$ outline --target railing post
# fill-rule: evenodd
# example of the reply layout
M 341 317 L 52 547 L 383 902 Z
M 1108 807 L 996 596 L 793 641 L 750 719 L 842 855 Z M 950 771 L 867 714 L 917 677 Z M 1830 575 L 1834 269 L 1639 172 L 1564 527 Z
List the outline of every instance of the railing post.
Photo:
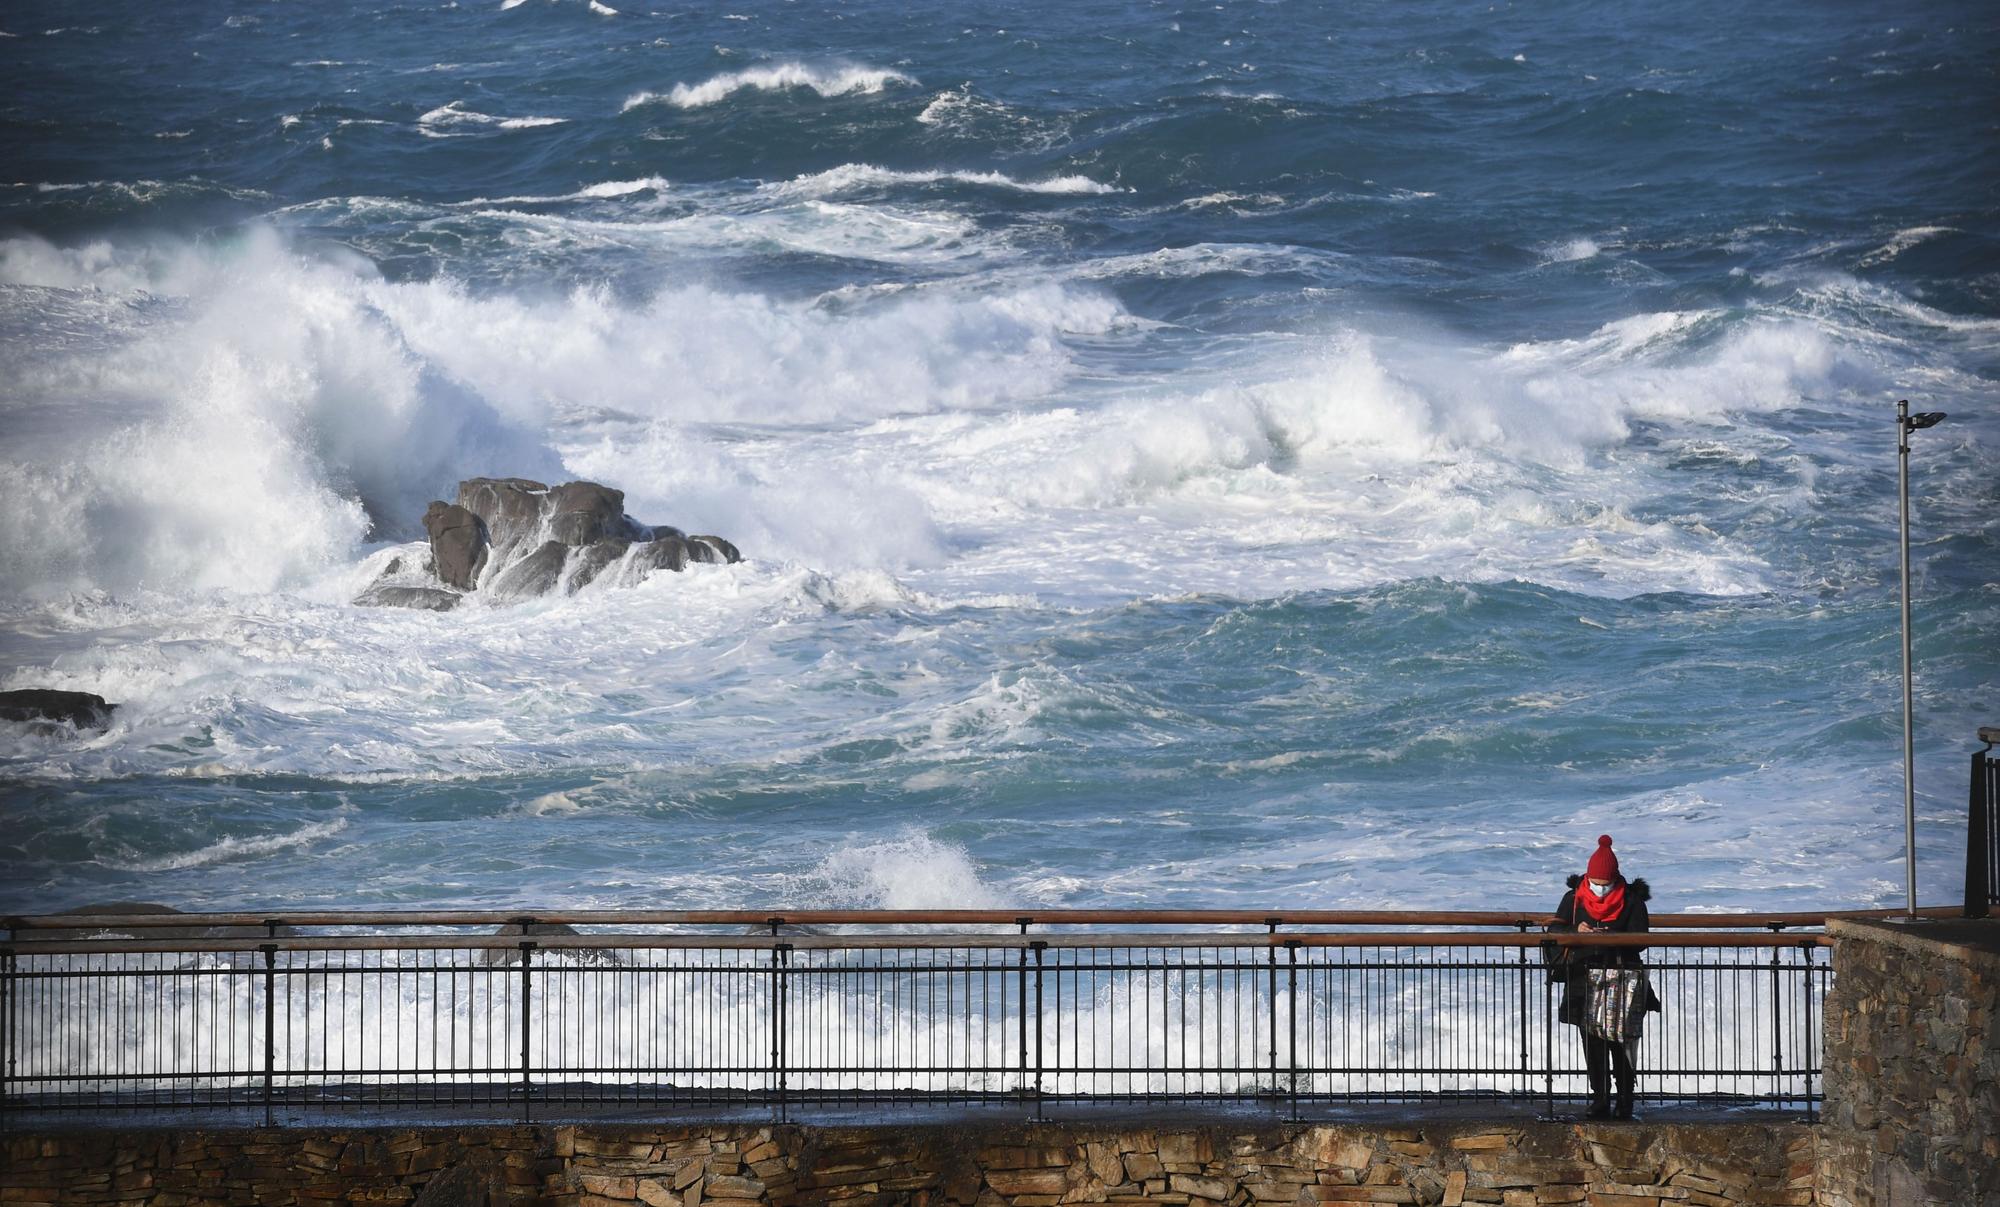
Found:
M 1028 1011 L 1027 967 L 1030 949 L 1024 945 L 1020 950 L 1017 972 L 1018 1030 L 1018 1071 L 1019 1083 L 1017 1092 L 1024 1101 L 1029 1094 Z
M 1553 1119 L 1555 1112 L 1555 1096 L 1553 1086 L 1555 1051 L 1554 1031 L 1555 1025 L 1554 978 L 1544 977 L 1544 1085 L 1547 1115 Z M 1554 940 L 1544 940 L 1540 946 L 1546 964 L 1554 965 L 1559 946 Z
M 1531 1093 L 1530 1048 L 1530 1020 L 1529 997 L 1530 972 L 1526 945 L 1517 948 L 1518 964 L 1518 990 L 1519 1054 L 1521 1074 L 1521 1092 L 1525 1096 Z M 1533 923 L 1519 920 L 1515 925 L 1524 937 Z
M 16 957 L 14 951 L 10 948 L 0 952 L 0 1051 L 4 1051 L 4 1060 L 0 1063 L 0 1102 L 0 1131 L 6 1131 L 16 1071 L 16 1054 L 17 1040 L 15 1022 L 16 976 Z
M 1297 1043 L 1298 1009 L 1298 989 L 1297 985 L 1299 941 L 1295 939 L 1288 939 L 1285 944 L 1288 955 L 1287 990 L 1289 1019 L 1288 1024 L 1288 1045 L 1289 1087 L 1292 1120 L 1296 1121 L 1299 1117 L 1299 1071 Z
M 1772 1054 L 1773 1088 L 1772 1100 L 1777 1104 L 1785 1101 L 1783 1078 L 1782 1035 L 1781 948 L 1773 945 L 1770 966 L 1771 995 L 1772 1003 Z M 1775 934 L 1780 928 L 1774 924 L 1772 928 Z
M 275 1126 L 273 1101 L 275 1073 L 275 944 L 264 944 L 259 946 L 263 956 L 263 968 L 264 1050 L 262 1096 L 264 1127 Z
M 1276 1033 L 1277 1013 L 1276 995 L 1277 973 L 1277 947 L 1267 946 L 1267 1012 L 1268 1066 L 1272 1073 L 1271 1093 L 1276 1094 L 1278 1087 L 1277 1039 Z M 1268 932 L 1274 936 L 1280 919 L 1269 917 L 1266 921 Z
M 1971 757 L 1964 906 L 1964 917 L 1983 918 L 1989 916 L 1992 886 L 1989 880 L 1994 859 L 1993 836 L 1990 832 L 1994 761 L 1990 758 L 1990 746 L 1975 753 Z M 1982 738 L 1989 731 L 1981 730 Z
M 520 995 L 521 1001 L 520 1050 L 520 1084 L 522 1100 L 522 1120 L 525 1124 L 531 1120 L 531 1095 L 532 1091 L 531 1068 L 531 999 L 532 987 L 531 958 L 538 944 L 524 940 L 520 945 L 521 957 Z
M 1813 959 L 1817 945 L 1814 940 L 1801 940 L 1799 948 L 1803 965 L 1802 972 L 1803 1029 L 1801 1042 L 1804 1055 L 1805 1100 L 1808 1122 L 1817 1118 L 1813 1088 L 1814 1076 L 1823 1058 L 1821 1050 L 1813 1045 L 1813 989 L 1812 980 L 1815 969 Z
M 1037 1119 L 1043 1116 L 1043 1080 L 1044 1066 L 1043 1043 L 1043 980 L 1044 958 L 1047 942 L 1043 940 L 1033 940 L 1030 945 L 1033 951 L 1035 964 L 1034 977 L 1034 1075 L 1033 1092 L 1035 1096 Z
M 792 945 L 782 943 L 773 945 L 771 956 L 773 973 L 771 999 L 771 1065 L 775 1088 L 777 1122 L 785 1122 L 787 1117 L 787 1060 L 786 1031 L 788 1007 L 788 969 Z

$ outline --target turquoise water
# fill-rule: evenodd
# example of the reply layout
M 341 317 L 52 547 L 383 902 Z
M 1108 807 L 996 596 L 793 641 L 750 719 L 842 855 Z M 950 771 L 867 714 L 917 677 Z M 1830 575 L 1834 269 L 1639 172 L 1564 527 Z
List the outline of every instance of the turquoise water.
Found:
M 1953 900 L 1962 874 L 1964 759 L 2000 697 L 1999 266 L 1991 124 L 2000 31 L 1971 4 L 1890 17 L 1801 6 L 1170 5 L 746 5 L 727 12 L 484 0 L 477 4 L 14 4 L 0 18 L 0 490 L 0 684 L 97 690 L 123 707 L 104 735 L 0 734 L 0 906 L 20 911 L 123 898 L 195 906 L 1539 905 L 1607 831 L 1665 908 L 1898 904 L 1902 853 L 1893 401 L 1951 412 L 1913 457 L 1922 896 Z M 357 609 L 345 602 L 420 531 L 423 504 L 475 473 L 594 478 L 625 489 L 635 517 L 730 536 L 749 560 L 569 598 L 441 616 Z

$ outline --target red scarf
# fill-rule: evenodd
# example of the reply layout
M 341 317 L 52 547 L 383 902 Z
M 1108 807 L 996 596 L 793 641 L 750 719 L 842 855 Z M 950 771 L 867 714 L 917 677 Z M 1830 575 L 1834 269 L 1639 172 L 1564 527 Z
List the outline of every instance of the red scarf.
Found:
M 1579 882 L 1575 892 L 1575 900 L 1578 908 L 1594 922 L 1601 924 L 1615 920 L 1622 913 L 1625 896 L 1626 882 L 1621 878 L 1615 881 L 1611 890 L 1600 898 L 1589 887 L 1587 880 Z

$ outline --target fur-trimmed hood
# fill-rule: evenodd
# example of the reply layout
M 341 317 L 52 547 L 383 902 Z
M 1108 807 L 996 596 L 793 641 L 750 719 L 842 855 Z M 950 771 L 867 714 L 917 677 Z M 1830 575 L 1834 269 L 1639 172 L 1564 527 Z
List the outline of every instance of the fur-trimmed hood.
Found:
M 1630 898 L 1643 902 L 1650 900 L 1650 886 L 1644 878 L 1627 881 L 1627 894 Z M 1584 878 L 1581 874 L 1572 874 L 1567 879 L 1567 887 L 1572 890 L 1578 889 Z

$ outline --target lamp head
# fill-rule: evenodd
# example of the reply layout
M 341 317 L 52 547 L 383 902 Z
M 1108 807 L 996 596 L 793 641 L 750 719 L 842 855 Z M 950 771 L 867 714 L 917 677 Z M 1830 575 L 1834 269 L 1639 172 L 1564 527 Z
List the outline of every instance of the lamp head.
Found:
M 1912 430 L 1919 430 L 1935 426 L 1947 417 L 1947 413 L 1941 412 L 1923 412 L 1908 416 L 1906 421 L 1907 429 Z

